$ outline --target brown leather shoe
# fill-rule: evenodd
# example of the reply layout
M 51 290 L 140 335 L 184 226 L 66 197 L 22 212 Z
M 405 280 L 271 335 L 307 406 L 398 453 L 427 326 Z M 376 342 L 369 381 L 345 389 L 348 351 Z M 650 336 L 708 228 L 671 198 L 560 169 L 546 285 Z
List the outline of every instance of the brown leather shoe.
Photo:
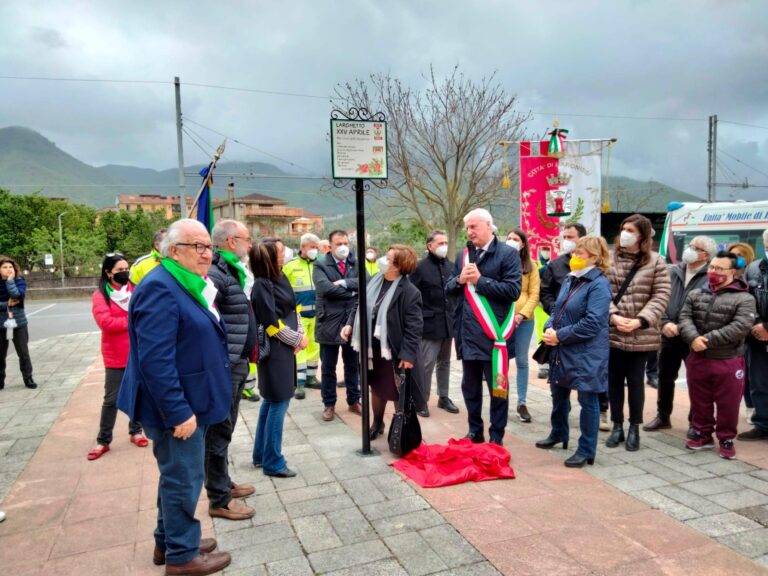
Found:
M 362 415 L 362 406 L 360 402 L 355 403 L 349 406 L 349 411 L 354 413 L 358 415 Z
M 334 419 L 335 415 L 335 408 L 332 406 L 327 406 L 324 410 L 322 416 L 323 420 L 326 421 L 331 421 Z
M 229 553 L 225 552 L 213 552 L 208 554 L 202 553 L 189 562 L 182 564 L 166 564 L 166 576 L 205 576 L 219 571 L 228 566 L 231 562 L 231 557 Z
M 209 508 L 208 512 L 210 517 L 217 517 L 232 520 L 244 520 L 252 517 L 255 513 L 254 508 L 248 506 L 240 500 L 232 498 L 226 507 L 216 508 Z
M 214 551 L 217 546 L 217 541 L 213 538 L 202 538 L 199 547 L 200 553 L 204 553 L 207 554 Z M 156 565 L 161 565 L 165 564 L 165 551 L 160 550 L 156 545 L 153 554 L 153 563 Z
M 249 484 L 245 484 L 239 485 L 233 482 L 232 484 L 231 495 L 232 498 L 243 498 L 251 495 L 255 493 L 255 487 Z
M 642 427 L 644 431 L 655 431 L 664 429 L 668 429 L 672 428 L 669 416 L 658 414 L 652 421 Z

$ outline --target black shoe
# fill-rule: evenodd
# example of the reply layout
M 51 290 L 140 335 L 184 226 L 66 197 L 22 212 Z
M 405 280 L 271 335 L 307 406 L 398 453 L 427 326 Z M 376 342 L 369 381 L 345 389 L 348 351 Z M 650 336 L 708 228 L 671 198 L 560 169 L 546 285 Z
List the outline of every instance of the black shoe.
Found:
M 525 404 L 521 404 L 517 406 L 517 413 L 520 420 L 525 423 L 529 423 L 533 420 Z
M 738 434 L 737 439 L 745 441 L 768 440 L 768 432 L 762 430 L 756 427 L 748 431 Z
M 617 447 L 620 443 L 625 441 L 625 437 L 623 429 L 623 423 L 614 422 L 613 427 L 611 433 L 607 439 L 605 445 L 610 448 Z
M 295 391 L 294 398 L 298 400 L 300 400 L 305 399 L 306 395 L 305 390 L 305 386 L 303 385 L 298 385 Z
M 259 402 L 260 398 L 259 394 L 254 391 L 254 389 L 244 389 L 242 392 L 242 398 L 249 401 L 254 402 Z
M 562 442 L 563 449 L 567 449 L 568 444 L 568 440 L 562 440 L 554 438 L 550 435 L 545 439 L 538 441 L 536 441 L 535 446 L 541 449 L 550 449 L 554 447 L 558 444 Z
M 650 388 L 657 389 L 659 384 L 658 379 L 652 378 L 648 378 L 647 383 L 647 384 Z
M 492 444 L 498 445 L 499 446 L 503 446 L 503 441 L 500 439 L 491 439 L 490 442 Z
M 485 441 L 484 435 L 481 431 L 481 433 L 474 433 L 470 432 L 463 438 L 469 439 L 475 444 L 484 443 Z
M 594 458 L 587 458 L 577 453 L 575 453 L 564 461 L 564 466 L 572 468 L 582 468 L 585 464 L 594 465 Z
M 422 410 L 417 411 L 418 416 L 425 418 L 429 417 L 430 415 L 428 407 L 425 406 Z
M 296 476 L 297 474 L 295 471 L 287 467 L 274 473 L 270 473 L 264 472 L 265 475 L 274 477 L 283 478 L 291 478 Z
M 627 451 L 635 451 L 639 450 L 639 425 L 635 424 L 630 424 L 627 435 L 625 447 Z
M 24 378 L 24 386 L 30 389 L 35 389 L 39 386 L 35 382 L 31 376 L 27 378 Z
M 459 408 L 454 404 L 450 398 L 446 397 L 442 397 L 438 399 L 437 407 L 446 411 L 450 413 L 455 414 L 459 413 Z
M 670 418 L 671 417 L 660 414 L 658 414 L 651 422 L 643 426 L 643 430 L 651 432 L 664 429 L 668 429 L 672 428 Z
M 373 441 L 379 436 L 383 435 L 385 430 L 385 426 L 383 422 L 377 424 L 375 423 L 369 430 L 369 440 Z

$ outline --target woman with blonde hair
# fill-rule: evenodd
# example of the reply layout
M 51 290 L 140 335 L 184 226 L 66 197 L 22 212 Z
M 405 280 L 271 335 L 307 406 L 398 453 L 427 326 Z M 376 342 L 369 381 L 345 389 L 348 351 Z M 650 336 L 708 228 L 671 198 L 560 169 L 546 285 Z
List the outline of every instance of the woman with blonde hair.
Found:
M 731 244 L 726 248 L 726 252 L 732 253 L 739 257 L 741 257 L 743 261 L 743 265 L 737 269 L 734 275 L 737 278 L 742 277 L 745 273 L 747 268 L 755 259 L 755 252 L 751 245 L 744 242 L 736 242 Z
M 611 301 L 611 287 L 605 275 L 609 262 L 608 248 L 604 238 L 593 235 L 588 235 L 579 239 L 570 259 L 571 271 L 566 278 L 545 327 L 543 342 L 551 347 L 549 379 L 552 397 L 551 431 L 546 439 L 536 442 L 538 448 L 549 449 L 560 443 L 567 449 L 569 436 L 570 390 L 577 390 L 580 407 L 580 435 L 576 452 L 564 462 L 567 467 L 582 467 L 586 464 L 593 464 L 596 455 L 600 415 L 599 394 L 607 391 L 609 354 L 607 317 Z

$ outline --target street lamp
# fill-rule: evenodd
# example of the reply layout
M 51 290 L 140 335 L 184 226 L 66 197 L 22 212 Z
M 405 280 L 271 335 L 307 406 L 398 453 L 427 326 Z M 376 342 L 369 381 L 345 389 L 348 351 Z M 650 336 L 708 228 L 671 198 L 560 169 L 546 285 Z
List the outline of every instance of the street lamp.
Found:
M 60 242 L 60 254 L 61 276 L 61 287 L 64 288 L 64 261 L 63 244 L 62 221 L 62 216 L 68 213 L 65 211 L 58 215 L 59 234 Z

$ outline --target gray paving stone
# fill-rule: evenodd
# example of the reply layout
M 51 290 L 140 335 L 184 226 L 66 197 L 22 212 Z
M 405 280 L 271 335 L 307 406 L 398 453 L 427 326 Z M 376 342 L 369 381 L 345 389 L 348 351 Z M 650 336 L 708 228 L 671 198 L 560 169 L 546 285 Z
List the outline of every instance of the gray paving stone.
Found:
M 12 447 L 8 450 L 7 454 L 10 456 L 15 455 L 25 455 L 29 459 L 39 446 L 45 436 L 40 436 L 17 439 Z
M 410 576 L 420 576 L 443 570 L 449 567 L 416 531 L 387 537 L 383 540 Z
M 768 481 L 768 469 L 759 469 L 754 471 L 750 472 L 750 474 L 757 478 L 767 481 Z M 765 445 L 768 446 L 768 444 Z
M 253 572 L 247 571 L 243 572 L 247 574 L 258 573 L 259 566 L 264 569 L 263 574 L 267 573 L 263 565 L 270 563 L 303 555 L 301 546 L 297 538 L 293 536 L 284 539 L 267 542 L 256 542 L 248 546 L 237 550 L 235 554 L 232 554 L 232 563 L 229 568 L 233 571 L 244 569 L 252 570 L 255 566 L 257 570 Z
M 717 451 L 713 450 L 703 450 L 695 452 L 689 451 L 686 455 L 677 456 L 676 458 L 686 463 L 696 466 L 701 466 L 708 464 L 718 463 L 722 461 Z
M 346 509 L 328 512 L 326 516 L 337 534 L 344 544 L 352 544 L 357 542 L 361 542 L 377 538 L 377 534 L 369 522 L 357 508 L 348 508 Z
M 247 498 L 245 502 L 257 511 L 251 521 L 254 526 L 258 526 L 286 521 L 288 518 L 287 514 L 281 502 L 276 493 L 271 493 L 260 495 L 254 495 Z
M 655 460 L 647 460 L 649 461 L 637 462 L 633 465 L 644 471 L 660 478 L 670 483 L 674 484 L 687 481 L 692 480 L 692 477 L 686 474 L 670 468 L 662 464 Z
M 735 510 L 735 512 L 752 520 L 768 528 L 768 505 L 763 505 L 761 506 L 754 506 Z
M 657 439 L 655 435 L 646 434 L 641 441 L 642 444 L 649 448 L 668 456 L 684 455 L 687 451 L 682 443 L 678 445 L 674 445 L 666 443 Z
M 759 565 L 764 566 L 768 569 L 768 554 L 757 559 L 756 560 L 756 561 Z
M 325 574 L 325 576 L 407 576 L 407 572 L 403 568 L 395 559 L 387 559 L 363 565 L 339 570 L 331 572 Z
M 737 491 L 711 495 L 709 499 L 729 510 L 734 510 L 768 503 L 768 495 L 757 492 L 747 488 L 742 488 Z
M 314 573 L 307 559 L 303 555 L 281 560 L 267 564 L 267 570 L 270 576 L 313 576 Z
M 664 486 L 668 484 L 668 482 L 654 475 L 645 473 L 635 476 L 606 480 L 611 484 L 617 488 L 625 492 L 631 492 Z
M 718 538 L 720 542 L 744 555 L 752 558 L 756 558 L 768 554 L 768 529 L 764 528 L 729 535 Z
M 673 499 L 705 516 L 720 514 L 727 512 L 727 509 L 719 505 L 708 499 L 676 486 L 663 486 L 656 489 L 659 493 Z
M 324 462 L 317 460 L 319 461 L 308 461 L 297 466 L 297 469 L 305 481 L 308 486 L 333 482 L 337 480 L 335 476 Z
M 678 520 L 683 521 L 700 517 L 700 513 L 654 490 L 633 491 L 632 495 L 653 507 L 666 513 Z
M 743 487 L 737 483 L 724 478 L 717 477 L 709 479 L 696 480 L 679 484 L 679 487 L 685 489 L 702 496 L 707 496 L 743 489 Z
M 278 495 L 281 501 L 285 504 L 317 499 L 344 494 L 344 490 L 338 482 L 334 482 L 326 484 L 322 484 L 278 492 Z
M 680 457 L 662 457 L 653 461 L 671 469 L 686 475 L 693 479 L 701 479 L 715 477 L 712 473 L 702 469 L 696 465 L 692 464 L 680 459 Z M 690 452 L 684 456 L 691 456 Z
M 758 524 L 748 519 L 733 512 L 703 517 L 686 521 L 685 523 L 695 529 L 709 536 L 716 537 L 720 537 L 750 530 L 755 530 L 762 527 Z
M 398 474 L 388 472 L 388 473 L 373 475 L 369 478 L 382 494 L 388 499 L 394 499 L 403 497 L 412 496 L 416 494 L 415 490 L 404 480 Z
M 225 532 L 218 535 L 218 541 L 219 545 L 222 550 L 233 550 L 251 546 L 258 543 L 266 543 L 288 539 L 295 536 L 292 527 L 286 522 L 281 523 L 275 523 L 259 526 L 253 526 L 247 529 Z
M 380 458 L 376 456 L 365 457 L 354 454 L 350 454 L 339 458 L 330 458 L 326 459 L 326 463 L 339 481 L 343 480 L 391 472 L 389 466 Z
M 343 543 L 336 534 L 330 522 L 323 514 L 319 515 L 309 516 L 293 519 L 293 525 L 294 529 L 305 551 L 309 553 L 340 547 Z
M 614 466 L 606 466 L 602 464 L 589 470 L 595 477 L 605 480 L 637 476 L 643 474 L 643 470 L 633 465 L 624 463 Z
M 421 510 L 425 510 L 430 508 L 429 504 L 420 496 L 415 495 L 393 500 L 361 506 L 360 508 L 363 513 L 369 520 L 374 521 L 383 518 L 404 514 Z
M 309 562 L 316 573 L 323 573 L 373 562 L 392 557 L 391 552 L 379 539 L 349 545 L 341 548 L 313 553 L 308 556 Z
M 643 442 L 641 437 L 641 446 L 640 450 L 632 452 L 621 448 L 613 449 L 613 456 L 626 463 L 632 463 L 660 458 L 665 455 L 660 452 L 643 446 Z
M 721 476 L 738 473 L 744 473 L 754 471 L 756 468 L 744 462 L 737 460 L 730 460 L 720 459 L 716 462 L 710 463 L 702 465 L 701 468 L 716 475 Z
M 479 563 L 458 567 L 437 573 L 433 576 L 500 576 L 500 572 L 491 564 L 487 560 Z
M 270 477 L 270 479 L 274 485 L 277 492 L 292 490 L 299 488 L 306 487 L 307 483 L 299 471 L 296 476 L 291 478 L 284 478 Z
M 428 528 L 434 527 L 445 523 L 444 518 L 433 509 L 428 509 L 380 519 L 373 522 L 373 526 L 378 533 L 382 536 L 389 536 L 399 534 L 405 532 L 419 531 Z
M 223 571 L 223 576 L 268 576 L 267 570 L 264 565 L 256 565 L 245 568 L 234 568 L 234 570 L 231 565 Z
M 304 516 L 309 516 L 356 506 L 346 493 L 338 495 L 315 499 L 289 503 L 285 505 L 286 511 L 291 518 L 298 518 Z
M 383 501 L 387 498 L 380 492 L 369 478 L 361 477 L 363 478 L 355 478 L 342 481 L 342 485 L 344 489 L 350 496 L 357 505 L 369 504 Z
M 754 475 L 754 472 L 750 473 L 743 473 L 726 476 L 726 478 L 747 487 L 764 494 L 768 494 L 768 480 L 764 480 Z
M 449 524 L 442 525 L 430 528 L 420 531 L 421 536 L 427 541 L 430 546 L 445 563 L 451 568 L 468 564 L 482 562 L 485 558 Z

